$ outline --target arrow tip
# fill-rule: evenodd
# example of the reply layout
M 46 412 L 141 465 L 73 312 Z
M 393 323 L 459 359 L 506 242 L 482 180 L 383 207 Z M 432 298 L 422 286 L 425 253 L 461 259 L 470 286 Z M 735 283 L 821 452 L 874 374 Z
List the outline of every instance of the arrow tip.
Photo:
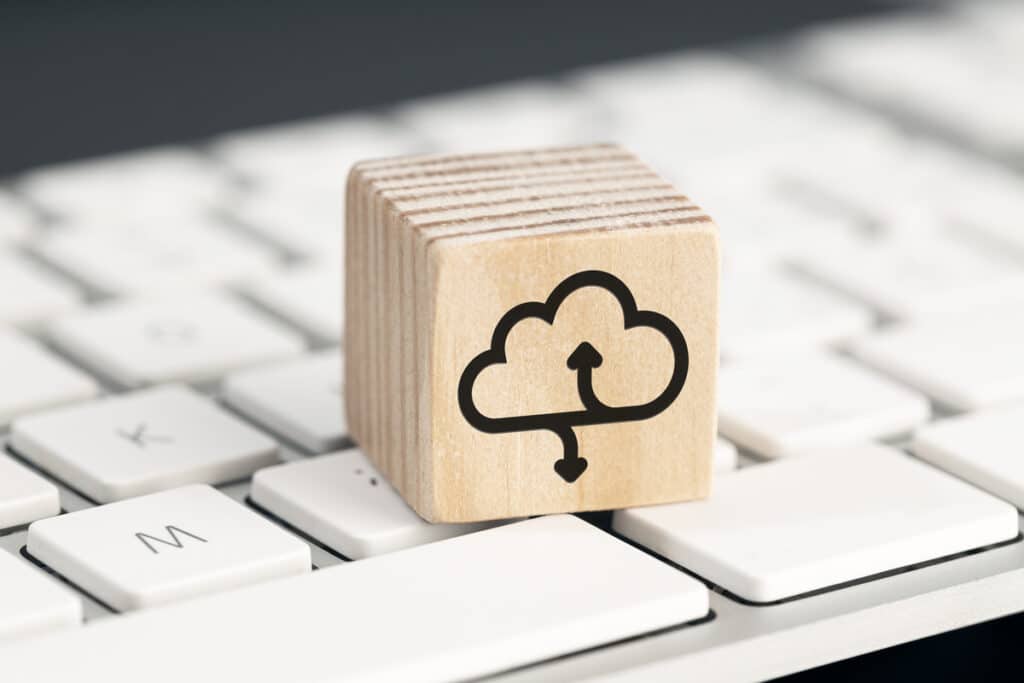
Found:
M 584 341 L 576 347 L 572 354 L 567 358 L 567 365 L 570 370 L 578 370 L 582 368 L 599 368 L 603 361 L 601 354 L 588 342 Z
M 586 458 L 577 457 L 577 458 L 557 460 L 554 464 L 554 468 L 557 474 L 567 483 L 574 483 L 583 473 L 587 468 L 588 464 Z

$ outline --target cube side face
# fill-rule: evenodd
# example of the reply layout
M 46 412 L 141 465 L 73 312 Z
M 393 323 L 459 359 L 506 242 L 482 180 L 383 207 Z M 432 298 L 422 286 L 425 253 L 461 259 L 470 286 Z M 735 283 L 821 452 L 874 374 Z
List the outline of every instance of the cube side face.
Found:
M 346 185 L 345 223 L 344 318 L 346 324 L 343 331 L 345 352 L 343 356 L 344 372 L 343 382 L 345 415 L 350 435 L 359 442 L 363 441 L 367 433 L 365 408 L 363 370 L 367 362 L 362 335 L 368 322 L 370 310 L 365 304 L 366 262 L 365 246 L 362 241 L 362 224 L 363 218 L 360 203 L 363 199 L 358 167 L 349 172 Z
M 344 377 L 345 408 L 349 434 L 378 469 L 411 505 L 418 505 L 416 449 L 407 445 L 415 433 L 410 427 L 413 390 L 398 390 L 405 380 L 407 338 L 412 334 L 411 323 L 400 319 L 398 315 L 413 305 L 409 270 L 401 258 L 412 246 L 403 241 L 402 226 L 392 206 L 381 200 L 373 185 L 366 180 L 362 164 L 357 164 L 350 172 L 347 184 L 345 230 L 346 249 L 345 288 Z
M 433 521 L 460 522 L 562 512 L 619 508 L 701 498 L 708 495 L 716 424 L 717 329 L 719 257 L 716 227 L 708 223 L 476 240 L 441 240 L 429 246 L 426 256 L 432 273 L 430 349 L 424 350 L 430 370 L 428 430 L 420 455 L 428 474 L 419 511 Z

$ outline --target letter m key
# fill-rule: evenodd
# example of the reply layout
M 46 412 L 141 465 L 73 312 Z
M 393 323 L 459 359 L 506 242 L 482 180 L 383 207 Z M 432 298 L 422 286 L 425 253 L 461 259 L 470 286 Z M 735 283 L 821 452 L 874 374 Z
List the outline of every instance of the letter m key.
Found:
M 188 537 L 206 544 L 207 540 L 199 536 L 172 525 L 166 525 L 165 530 L 170 540 L 139 532 L 135 534 L 136 538 L 141 542 L 154 554 L 159 554 L 159 548 L 153 544 L 161 544 L 180 549 L 184 547 L 183 542 L 181 537 Z

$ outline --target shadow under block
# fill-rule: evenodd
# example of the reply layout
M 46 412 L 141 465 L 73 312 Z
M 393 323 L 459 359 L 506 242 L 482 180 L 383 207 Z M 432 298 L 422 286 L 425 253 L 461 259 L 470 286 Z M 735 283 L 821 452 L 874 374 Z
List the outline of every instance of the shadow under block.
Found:
M 345 385 L 347 416 L 353 438 L 421 516 L 434 522 L 463 522 L 551 513 L 620 508 L 700 498 L 709 494 L 715 431 L 719 263 L 717 227 L 703 211 L 624 149 L 611 144 L 505 153 L 404 158 L 358 163 L 347 184 Z

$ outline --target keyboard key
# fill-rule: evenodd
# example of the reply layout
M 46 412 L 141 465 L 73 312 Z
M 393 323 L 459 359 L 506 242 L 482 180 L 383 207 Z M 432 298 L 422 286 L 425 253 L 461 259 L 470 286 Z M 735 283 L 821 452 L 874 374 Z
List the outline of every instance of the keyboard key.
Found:
M 22 525 L 42 518 L 54 516 L 60 513 L 60 502 L 57 488 L 38 475 L 4 455 L 0 454 L 0 529 Z
M 1024 440 L 1024 403 L 1016 403 L 971 414 L 945 419 L 925 426 L 915 431 L 912 447 L 915 454 L 934 465 L 1002 498 L 1020 508 L 1024 508 L 1024 460 L 1020 456 L 1020 445 Z
M 96 396 L 100 388 L 93 379 L 50 353 L 34 342 L 16 333 L 0 331 L 0 423 L 0 427 L 5 426 L 15 416 L 70 402 L 83 400 Z
M 320 342 L 337 344 L 341 342 L 343 323 L 343 278 L 339 268 L 324 265 L 297 268 L 251 282 L 244 286 L 243 291 L 258 303 Z
M 204 679 L 281 681 L 358 680 L 433 681 L 470 679 L 704 617 L 708 610 L 708 591 L 697 581 L 573 516 L 547 516 L 459 537 L 384 556 L 327 568 L 307 575 L 195 600 L 168 609 L 110 619 L 87 639 L 52 637 L 4 652 L 4 675 L 11 680 L 102 680 L 108 683 L 134 683 L 158 661 L 160 678 L 167 681 L 193 680 L 200 662 Z M 169 645 L 188 656 L 167 656 Z M 96 653 L 117 652 L 117 657 L 96 657 Z M 287 657 L 282 657 L 281 642 L 287 642 Z
M 1021 314 L 1021 304 L 1005 307 L 1000 306 L 984 307 L 970 313 L 924 319 L 885 329 L 852 342 L 848 348 L 857 358 L 914 387 L 947 407 L 963 411 L 974 410 L 1002 402 L 1024 399 L 1024 318 Z
M 223 294 L 209 293 L 111 302 L 53 322 L 47 328 L 47 334 L 58 346 L 118 384 L 128 387 L 175 381 L 198 382 L 208 381 L 233 370 L 298 354 L 306 346 L 300 337 L 266 320 L 244 305 Z
M 343 401 L 341 355 L 339 349 L 331 349 L 292 361 L 239 372 L 227 377 L 221 386 L 224 399 L 233 407 L 253 420 L 312 452 L 325 452 L 341 445 L 347 433 Z
M 848 360 L 818 352 L 739 362 L 723 366 L 719 375 L 719 429 L 723 435 L 740 445 L 767 457 L 776 458 L 832 446 L 838 446 L 898 435 L 928 419 L 930 412 L 929 404 L 922 396 Z
M 938 126 L 974 143 L 1003 151 L 1017 152 L 1024 148 L 1024 135 L 1019 124 L 1021 105 L 1019 60 L 992 53 L 993 46 L 997 44 L 991 37 L 971 32 L 966 23 L 937 13 L 908 13 L 905 17 L 838 25 L 811 33 L 802 49 L 793 55 L 795 62 L 806 66 L 815 77 L 858 98 L 885 105 L 932 127 Z
M 428 141 L 432 149 L 444 152 L 501 148 L 525 148 L 569 144 L 593 140 L 601 120 L 600 113 L 588 99 L 577 92 L 538 81 L 521 81 L 417 100 L 399 107 L 397 117 Z
M 708 160 L 731 159 L 733 168 L 749 168 L 768 159 L 788 156 L 799 150 L 812 149 L 834 137 L 847 138 L 878 126 L 875 120 L 804 88 L 796 87 L 741 59 L 707 50 L 587 69 L 577 83 L 610 109 L 610 133 L 601 133 L 624 144 L 677 181 Z M 755 108 L 759 115 L 748 115 Z
M 718 481 L 713 496 L 704 501 L 633 509 L 615 512 L 613 529 L 744 599 L 759 602 L 775 601 L 1015 538 L 1018 533 L 1017 512 L 1012 506 L 888 447 L 866 445 L 747 468 Z
M 1009 171 L 1000 165 L 975 161 L 971 165 L 963 164 L 962 170 L 955 175 L 951 173 L 947 183 L 955 183 L 964 203 L 957 202 L 947 209 L 952 213 L 950 222 L 964 229 L 970 234 L 977 234 L 987 239 L 998 248 L 1009 249 L 1019 260 L 1024 254 L 1024 232 L 1020 228 L 1019 216 L 1024 214 L 1024 176 Z
M 973 22 L 975 29 L 986 38 L 985 50 L 991 49 L 1001 57 L 1020 58 L 1024 57 L 1024 48 L 1021 44 L 1020 37 L 1024 31 L 1024 7 L 1017 3 L 995 1 L 958 4 L 949 8 Z
M 235 236 L 209 219 L 192 216 L 175 218 L 143 219 L 137 222 L 121 221 L 75 223 L 60 230 L 51 231 L 32 247 L 38 256 L 97 292 L 106 295 L 162 290 L 179 291 L 184 288 L 222 284 L 272 273 L 279 261 L 270 250 L 247 239 Z
M 7 193 L 0 191 L 0 245 L 6 242 L 11 242 L 24 239 L 31 233 L 31 229 L 36 223 L 35 217 L 28 208 Z
M 19 558 L 0 549 L 0 641 L 78 625 L 82 620 L 82 605 L 79 599 L 69 590 Z
M 799 264 L 801 268 L 831 285 L 863 301 L 889 317 L 901 319 L 928 314 L 969 310 L 979 305 L 1019 297 L 1024 291 L 1024 269 L 1011 262 L 988 257 L 985 253 L 971 249 L 970 245 L 936 235 L 916 239 L 910 238 L 866 243 L 859 248 L 849 244 L 847 248 L 800 259 Z
M 431 542 L 486 528 L 494 523 L 452 524 L 431 524 L 420 518 L 370 463 L 360 450 L 350 450 L 338 454 L 322 456 L 262 470 L 254 476 L 251 496 L 255 503 L 346 557 L 360 559 Z
M 212 401 L 185 387 L 172 385 L 154 388 L 61 409 L 16 420 L 12 427 L 11 444 L 18 453 L 99 502 L 108 502 L 192 483 L 221 483 L 246 477 L 256 470 L 277 462 L 277 446 L 271 439 L 216 406 Z
M 213 144 L 213 153 L 230 167 L 257 184 L 271 188 L 284 187 L 326 192 L 340 202 L 344 194 L 345 179 L 352 164 L 361 160 L 402 155 L 416 151 L 419 142 L 405 131 L 375 117 L 357 114 L 345 115 L 258 128 L 222 137 Z
M 273 185 L 259 188 L 234 198 L 225 207 L 224 212 L 249 232 L 295 256 L 322 261 L 329 264 L 338 264 L 343 251 L 344 197 L 340 186 L 328 189 Z
M 884 160 L 882 164 L 907 178 L 903 182 L 887 182 L 888 191 L 893 195 L 889 205 L 896 207 L 900 201 L 905 211 L 894 210 L 891 219 L 885 212 L 881 212 L 882 226 L 895 234 L 901 226 L 897 223 L 924 223 L 932 226 L 932 235 L 936 235 L 935 225 L 951 235 L 979 233 L 1024 249 L 1016 218 L 1024 209 L 1024 182 L 1021 177 L 994 161 L 937 145 L 926 145 L 917 141 L 912 148 L 896 151 L 893 156 L 900 154 L 900 159 Z M 958 201 L 948 203 L 944 189 L 956 186 Z
M 738 452 L 735 446 L 731 443 L 721 438 L 717 438 L 715 444 L 713 455 L 713 470 L 716 475 L 730 472 L 737 469 L 738 465 Z
M 930 210 L 941 206 L 938 185 L 941 176 L 937 170 L 946 167 L 935 162 L 950 160 L 949 148 L 908 138 L 901 132 L 886 125 L 851 135 L 843 135 L 792 154 L 770 160 L 764 170 L 775 182 L 832 205 L 844 207 L 859 217 L 874 223 L 875 234 L 881 232 L 877 228 L 903 227 L 895 225 L 897 218 L 905 219 L 911 209 L 920 208 L 925 199 L 932 200 L 926 205 Z M 878 174 L 876 169 L 885 167 L 886 173 Z M 930 217 L 937 217 L 939 213 L 929 212 Z M 911 227 L 920 231 L 922 226 Z
M 9 293 L 17 292 L 17 296 L 8 294 L 0 298 L 0 324 L 31 326 L 61 313 L 69 311 L 80 303 L 81 297 L 74 287 L 57 279 L 29 260 L 12 252 L 4 252 L 0 249 L 0 292 Z
M 971 232 L 984 232 L 1011 242 L 1020 232 L 1015 217 L 1024 211 L 1024 196 L 1021 179 L 997 163 L 938 143 L 891 133 L 840 145 L 819 145 L 812 156 L 791 155 L 781 160 L 774 160 L 769 173 L 808 194 L 833 204 L 843 206 L 870 223 L 875 236 L 894 238 L 937 239 L 941 243 L 948 243 L 948 237 L 969 228 Z M 949 187 L 957 187 L 958 202 L 946 201 Z M 813 251 L 804 251 L 803 255 L 813 260 Z M 877 168 L 886 168 L 885 174 L 876 173 Z
M 824 252 L 841 252 L 847 243 L 864 239 L 865 228 L 862 217 L 833 202 L 820 201 L 788 186 L 775 169 L 769 175 L 761 167 L 747 168 L 735 158 L 695 164 L 679 178 L 678 183 L 706 209 L 719 227 L 722 252 L 723 272 L 728 275 L 737 270 L 759 269 L 792 261 L 799 256 Z
M 160 147 L 150 149 L 41 168 L 24 175 L 18 187 L 48 211 L 61 216 L 79 218 L 88 217 L 122 219 L 127 216 L 156 216 L 177 215 L 211 203 L 225 192 L 228 184 L 227 177 L 213 165 L 188 148 Z
M 28 530 L 27 552 L 75 584 L 117 610 L 134 610 L 234 588 L 261 581 L 305 573 L 312 569 L 308 545 L 209 486 L 193 485 L 76 512 L 33 523 Z
M 776 270 L 757 270 L 749 272 L 731 272 L 723 277 L 720 314 L 721 336 L 721 353 L 726 360 L 754 357 L 833 344 L 869 329 L 874 320 L 871 311 L 813 284 Z

